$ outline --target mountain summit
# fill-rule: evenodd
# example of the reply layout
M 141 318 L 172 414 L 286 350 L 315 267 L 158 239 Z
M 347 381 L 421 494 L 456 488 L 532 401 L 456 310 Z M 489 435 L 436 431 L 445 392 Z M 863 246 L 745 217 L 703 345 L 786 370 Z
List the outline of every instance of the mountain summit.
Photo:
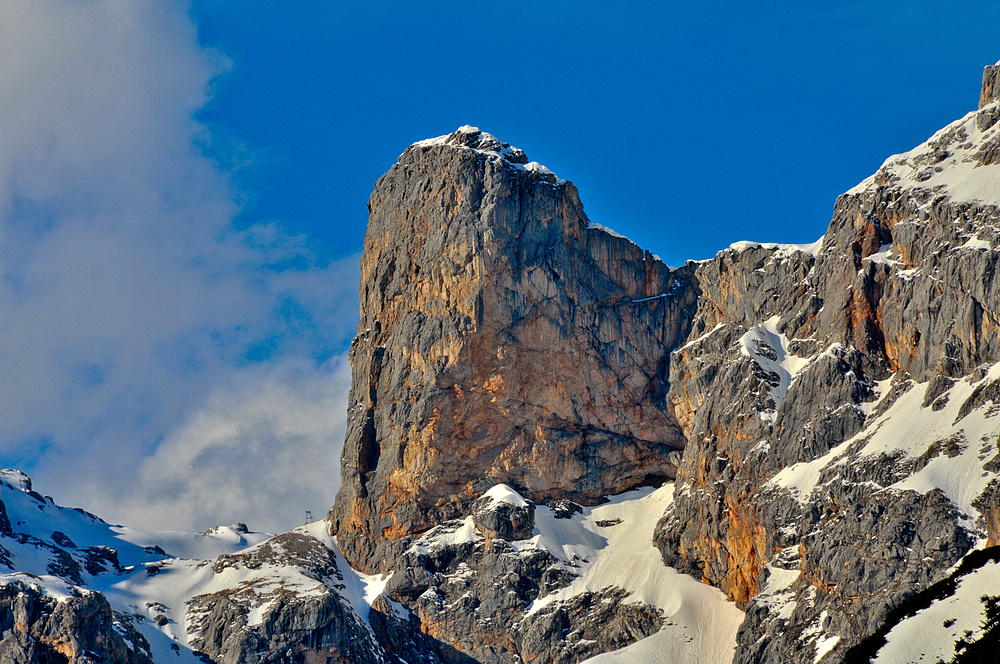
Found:
M 658 485 L 673 476 L 684 438 L 665 402 L 668 356 L 686 330 L 685 312 L 696 299 L 661 261 L 625 239 L 588 223 L 575 187 L 487 133 L 465 126 L 450 135 L 413 144 L 375 185 L 362 258 L 361 314 L 359 333 L 351 347 L 353 378 L 340 493 L 329 520 L 351 563 L 369 571 L 390 569 L 391 551 L 404 551 L 413 535 L 443 521 L 464 515 L 475 500 L 496 483 L 507 483 L 534 501 L 568 499 L 589 504 L 640 485 Z

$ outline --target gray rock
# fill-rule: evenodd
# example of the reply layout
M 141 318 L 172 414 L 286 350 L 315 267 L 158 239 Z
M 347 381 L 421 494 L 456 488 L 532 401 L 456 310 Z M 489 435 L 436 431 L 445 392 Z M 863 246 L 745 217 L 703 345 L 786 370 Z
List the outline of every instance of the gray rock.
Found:
M 432 640 L 423 635 L 419 622 L 414 615 L 402 606 L 397 605 L 383 594 L 378 596 L 372 603 L 369 622 L 377 638 L 389 657 L 395 657 L 399 662 L 409 664 L 440 664 L 442 660 L 438 655 Z M 454 661 L 456 654 L 449 652 L 449 661 Z M 443 649 L 443 644 L 436 644 L 438 648 Z
M 0 536 L 13 536 L 14 532 L 11 523 L 7 514 L 6 507 L 2 500 L 0 500 Z
M 980 99 L 978 104 L 980 109 L 996 101 L 1000 101 L 1000 65 L 992 65 L 984 68 L 983 79 Z
M 250 625 L 248 607 L 231 593 L 224 591 L 195 597 L 189 602 L 189 613 L 197 615 L 196 632 L 190 642 L 196 649 L 217 664 L 253 664 L 269 662 L 340 661 L 362 664 L 379 664 L 387 661 L 381 648 L 363 622 L 345 606 L 341 597 L 333 592 L 308 597 L 282 593 L 276 597 L 258 624 Z
M 957 423 L 976 408 L 1000 409 L 1000 387 L 982 381 L 985 366 L 1000 360 L 1000 286 L 996 280 L 998 252 L 979 248 L 985 242 L 997 247 L 1000 210 L 995 205 L 954 201 L 942 190 L 923 186 L 952 153 L 971 140 L 963 126 L 957 125 L 941 132 L 912 162 L 928 176 L 904 182 L 890 159 L 869 184 L 839 197 L 822 248 L 815 256 L 788 248 L 746 245 L 720 252 L 714 259 L 692 266 L 690 279 L 699 295 L 689 334 L 671 360 L 668 401 L 689 439 L 678 471 L 675 498 L 654 535 L 666 563 L 716 585 L 747 610 L 736 661 L 755 662 L 812 660 L 814 647 L 796 640 L 823 617 L 822 632 L 842 637 L 830 661 L 876 626 L 890 606 L 940 577 L 972 544 L 967 521 L 939 491 L 922 495 L 883 491 L 938 456 L 959 454 L 969 443 L 958 436 L 937 441 L 917 459 L 898 454 L 857 459 L 866 441 L 860 441 L 841 457 L 852 461 L 825 470 L 817 486 L 832 487 L 828 495 L 815 494 L 806 504 L 766 483 L 785 466 L 818 458 L 878 420 L 915 382 L 930 382 L 923 401 L 932 412 L 947 408 L 955 380 L 968 375 L 980 384 L 959 410 Z M 778 404 L 773 397 L 777 378 L 762 367 L 767 353 L 747 357 L 736 342 L 751 327 L 773 317 L 791 352 L 809 361 Z M 799 598 L 791 618 L 778 620 L 766 597 L 755 603 L 769 568 L 784 565 L 786 558 L 797 560 L 804 574 L 789 592 Z M 994 124 L 996 68 L 987 68 L 978 123 Z M 999 162 L 1000 150 L 989 138 L 972 156 L 982 165 Z M 891 376 L 894 382 L 876 407 L 874 384 Z M 985 498 L 976 504 L 987 524 L 994 514 Z
M 189 601 L 186 610 L 190 645 L 217 664 L 261 664 L 273 662 L 340 661 L 373 664 L 391 661 L 366 624 L 365 617 L 358 616 L 338 591 L 343 588 L 343 576 L 337 565 L 336 554 L 317 539 L 301 532 L 289 531 L 241 553 L 219 556 L 212 565 L 212 572 L 221 575 L 242 570 L 273 570 L 277 573 L 294 570 L 320 583 L 305 593 L 283 588 L 283 584 L 264 584 L 258 588 L 253 585 L 238 584 L 216 592 L 196 596 Z
M 905 169 L 892 159 L 863 185 L 839 197 L 820 250 L 742 243 L 673 272 L 626 240 L 589 225 L 573 186 L 527 164 L 526 156 L 486 134 L 469 129 L 411 147 L 376 185 L 362 263 L 361 322 L 351 352 L 353 376 L 340 494 L 327 519 L 349 559 L 364 571 L 394 572 L 385 592 L 408 612 L 378 611 L 387 640 L 406 644 L 405 629 L 420 629 L 441 661 L 572 661 L 627 640 L 590 638 L 588 617 L 620 626 L 611 631 L 632 638 L 659 626 L 651 612 L 624 617 L 595 608 L 616 603 L 583 596 L 526 617 L 528 604 L 569 582 L 574 571 L 543 551 L 519 552 L 506 541 L 531 536 L 531 510 L 478 501 L 498 481 L 510 485 L 539 505 L 567 499 L 581 504 L 676 475 L 674 498 L 653 536 L 666 563 L 720 588 L 748 614 L 738 638 L 737 662 L 814 661 L 817 634 L 837 635 L 838 645 L 823 661 L 833 661 L 868 632 L 903 598 L 936 580 L 971 547 L 974 515 L 963 515 L 939 490 L 921 494 L 889 488 L 938 457 L 960 453 L 969 443 L 960 437 L 943 438 L 910 459 L 900 452 L 862 456 L 872 426 L 916 384 L 929 382 L 923 397 L 930 412 L 954 412 L 954 384 L 969 374 L 981 383 L 958 412 L 959 421 L 975 408 L 1000 408 L 1000 388 L 983 380 L 986 367 L 1000 360 L 1000 251 L 1000 207 L 950 198 L 946 186 L 933 184 L 959 151 L 982 168 L 1000 163 L 1000 138 L 981 137 L 959 122 L 910 155 Z M 818 459 L 854 437 L 840 461 L 824 468 L 812 496 L 798 496 L 770 481 L 785 467 Z M 986 68 L 978 128 L 992 127 L 1000 114 L 996 68 Z M 470 511 L 482 538 L 441 546 L 428 545 L 435 535 L 455 530 Z M 801 572 L 788 587 L 769 591 L 795 604 L 785 616 L 762 593 L 777 570 Z M 975 504 L 992 539 L 999 522 L 992 488 Z M 803 367 L 791 380 L 781 361 Z
M 566 601 L 551 603 L 533 616 L 523 634 L 520 645 L 521 660 L 527 662 L 551 662 L 555 664 L 573 664 L 603 652 L 619 649 L 657 632 L 664 624 L 658 609 L 643 604 L 623 603 L 627 593 L 619 588 L 610 587 L 599 593 L 585 592 Z
M 925 393 L 923 404 L 923 408 L 931 407 L 938 403 L 940 398 L 955 384 L 956 380 L 942 375 L 937 375 L 928 384 Z M 940 406 L 934 410 L 941 410 Z M 947 399 L 944 402 L 946 405 Z
M 489 495 L 484 495 L 473 504 L 471 509 L 476 527 L 488 540 L 497 537 L 510 541 L 527 539 L 531 537 L 534 529 L 534 504 L 527 501 L 524 506 L 517 506 L 507 502 L 493 500 Z
M 452 544 L 446 535 L 461 525 L 452 521 L 428 532 L 399 558 L 384 591 L 411 613 L 405 620 L 386 601 L 378 612 L 379 633 L 404 625 L 433 639 L 418 641 L 416 651 L 429 647 L 443 661 L 453 661 L 513 664 L 519 662 L 575 662 L 608 650 L 623 647 L 659 630 L 663 622 L 658 610 L 640 603 L 624 602 L 628 593 L 618 588 L 607 588 L 598 593 L 583 593 L 564 601 L 554 602 L 528 616 L 527 609 L 537 600 L 569 584 L 575 576 L 573 568 L 542 549 L 517 550 L 501 538 L 481 538 Z M 405 635 L 390 636 L 390 642 L 405 641 Z M 399 653 L 398 645 L 387 649 Z
M 16 582 L 0 585 L 0 664 L 50 664 L 56 662 L 70 662 L 74 664 L 153 664 L 148 642 L 135 630 L 130 618 L 114 612 L 101 593 L 89 593 L 59 601 L 44 595 L 29 585 Z

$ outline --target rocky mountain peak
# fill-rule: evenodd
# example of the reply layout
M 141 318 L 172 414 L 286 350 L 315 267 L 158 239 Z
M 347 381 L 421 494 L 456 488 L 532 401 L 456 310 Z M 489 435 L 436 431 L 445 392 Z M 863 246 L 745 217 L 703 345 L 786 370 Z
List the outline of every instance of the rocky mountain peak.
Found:
M 529 162 L 524 151 L 498 139 L 491 134 L 482 131 L 476 127 L 465 125 L 450 134 L 417 142 L 410 146 L 410 149 L 424 149 L 439 146 L 468 149 L 479 155 L 498 161 L 503 165 L 508 165 L 518 170 L 529 174 L 535 179 L 539 179 L 555 184 L 565 183 L 545 166 L 536 162 Z
M 787 653 L 812 640 L 816 661 L 833 662 L 881 624 L 889 608 L 941 577 L 975 545 L 994 542 L 998 482 L 993 458 L 997 433 L 996 406 L 987 396 L 998 376 L 1000 284 L 996 279 L 1000 228 L 1000 136 L 995 66 L 986 68 L 982 107 L 942 129 L 911 151 L 890 157 L 876 173 L 838 198 L 830 224 L 819 249 L 798 251 L 756 244 L 738 245 L 698 265 L 693 277 L 699 296 L 688 338 L 672 356 L 669 396 L 689 440 L 677 476 L 674 498 L 655 536 L 667 564 L 723 589 L 748 614 L 739 635 L 736 662 L 788 661 Z
M 482 131 L 476 127 L 465 125 L 450 134 L 417 142 L 410 147 L 423 148 L 439 145 L 468 148 L 482 154 L 488 154 L 497 156 L 513 164 L 523 165 L 528 163 L 528 159 L 523 151 L 497 139 L 491 134 Z
M 575 187 L 525 157 L 523 152 L 473 127 L 462 127 L 453 134 L 413 144 L 377 184 L 369 202 L 370 218 L 362 256 L 361 321 L 351 352 L 353 376 L 347 440 L 342 461 L 343 488 L 329 517 L 347 556 L 364 569 L 376 569 L 389 547 L 404 547 L 407 538 L 464 512 L 489 486 L 504 482 L 534 501 L 569 499 L 591 504 L 603 496 L 672 477 L 683 436 L 666 402 L 668 357 L 683 332 L 694 295 L 684 278 L 626 239 L 588 222 Z
M 839 197 L 825 236 L 809 246 L 738 242 L 707 260 L 672 269 L 619 234 L 588 221 L 574 186 L 488 133 L 472 127 L 411 145 L 374 187 L 361 265 L 361 319 L 350 353 L 353 374 L 340 491 L 327 519 L 272 537 L 236 524 L 199 533 L 154 533 L 109 525 L 84 511 L 60 508 L 18 471 L 0 470 L 0 572 L 0 660 L 16 664 L 101 659 L 118 664 L 261 664 L 353 661 L 366 664 L 649 662 L 985 661 L 996 653 L 1000 621 L 1000 127 L 997 64 L 986 69 L 982 104 Z

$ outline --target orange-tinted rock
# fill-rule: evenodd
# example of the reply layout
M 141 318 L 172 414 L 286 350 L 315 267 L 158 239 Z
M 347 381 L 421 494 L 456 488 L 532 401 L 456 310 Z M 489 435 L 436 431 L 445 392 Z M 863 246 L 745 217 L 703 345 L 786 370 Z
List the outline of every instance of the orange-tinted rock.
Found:
M 682 332 L 695 294 L 660 261 L 627 240 L 588 223 L 575 188 L 487 134 L 465 128 L 444 139 L 414 144 L 376 185 L 369 204 L 370 217 L 362 261 L 361 320 L 351 351 L 353 380 L 342 468 L 343 485 L 329 519 L 351 563 L 370 570 L 379 567 L 383 546 L 463 513 L 485 489 L 502 481 L 536 502 L 566 497 L 585 504 L 639 485 L 671 478 L 676 470 L 669 453 L 684 446 L 683 434 L 666 407 L 668 356 Z

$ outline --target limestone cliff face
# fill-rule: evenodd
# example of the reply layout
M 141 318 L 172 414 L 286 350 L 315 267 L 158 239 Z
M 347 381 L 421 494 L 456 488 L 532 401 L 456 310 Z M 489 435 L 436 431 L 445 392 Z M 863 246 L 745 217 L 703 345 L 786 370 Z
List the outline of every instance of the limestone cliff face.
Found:
M 360 331 L 351 348 L 353 378 L 341 492 L 328 518 L 336 543 L 321 524 L 310 524 L 242 550 L 199 561 L 169 559 L 161 548 L 127 543 L 92 514 L 58 508 L 17 471 L 0 470 L 0 568 L 13 571 L 0 586 L 0 663 L 91 662 L 147 664 L 166 638 L 220 664 L 322 661 L 517 664 L 524 662 L 571 664 L 655 634 L 657 653 L 683 661 L 808 662 L 831 664 L 885 624 L 892 608 L 958 569 L 983 571 L 991 552 L 966 553 L 1000 542 L 1000 69 L 985 71 L 979 108 L 908 153 L 891 157 L 875 174 L 838 199 L 827 234 L 808 247 L 739 242 L 712 258 L 673 270 L 625 239 L 588 222 L 573 186 L 486 133 L 470 128 L 411 146 L 375 187 L 363 256 Z M 115 609 L 87 583 L 113 587 L 108 574 L 146 600 L 144 608 L 119 595 Z M 741 608 L 721 617 L 718 592 L 662 568 L 649 540 L 651 534 L 664 563 L 720 589 Z M 672 478 L 674 484 L 586 507 L 610 495 Z M 337 544 L 355 567 L 386 576 L 361 578 L 341 563 Z M 934 629 L 950 629 L 955 622 L 933 614 Z M 247 546 L 246 528 L 229 532 Z M 942 642 L 973 637 L 957 631 Z
M 995 65 L 986 67 L 983 76 L 983 82 L 979 104 L 979 109 L 982 109 L 993 102 L 1000 100 L 1000 62 Z
M 523 153 L 474 128 L 462 128 L 449 136 L 412 145 L 377 184 L 369 203 L 370 219 L 363 249 L 360 331 L 351 348 L 353 375 L 347 438 L 342 459 L 342 488 L 328 519 L 351 563 L 367 570 L 386 568 L 388 551 L 402 547 L 408 537 L 461 514 L 489 487 L 502 481 L 536 501 L 566 498 L 585 503 L 640 485 L 671 478 L 685 438 L 666 405 L 668 357 L 686 328 L 696 294 L 658 259 L 624 239 L 588 223 L 574 186 L 527 159 Z

